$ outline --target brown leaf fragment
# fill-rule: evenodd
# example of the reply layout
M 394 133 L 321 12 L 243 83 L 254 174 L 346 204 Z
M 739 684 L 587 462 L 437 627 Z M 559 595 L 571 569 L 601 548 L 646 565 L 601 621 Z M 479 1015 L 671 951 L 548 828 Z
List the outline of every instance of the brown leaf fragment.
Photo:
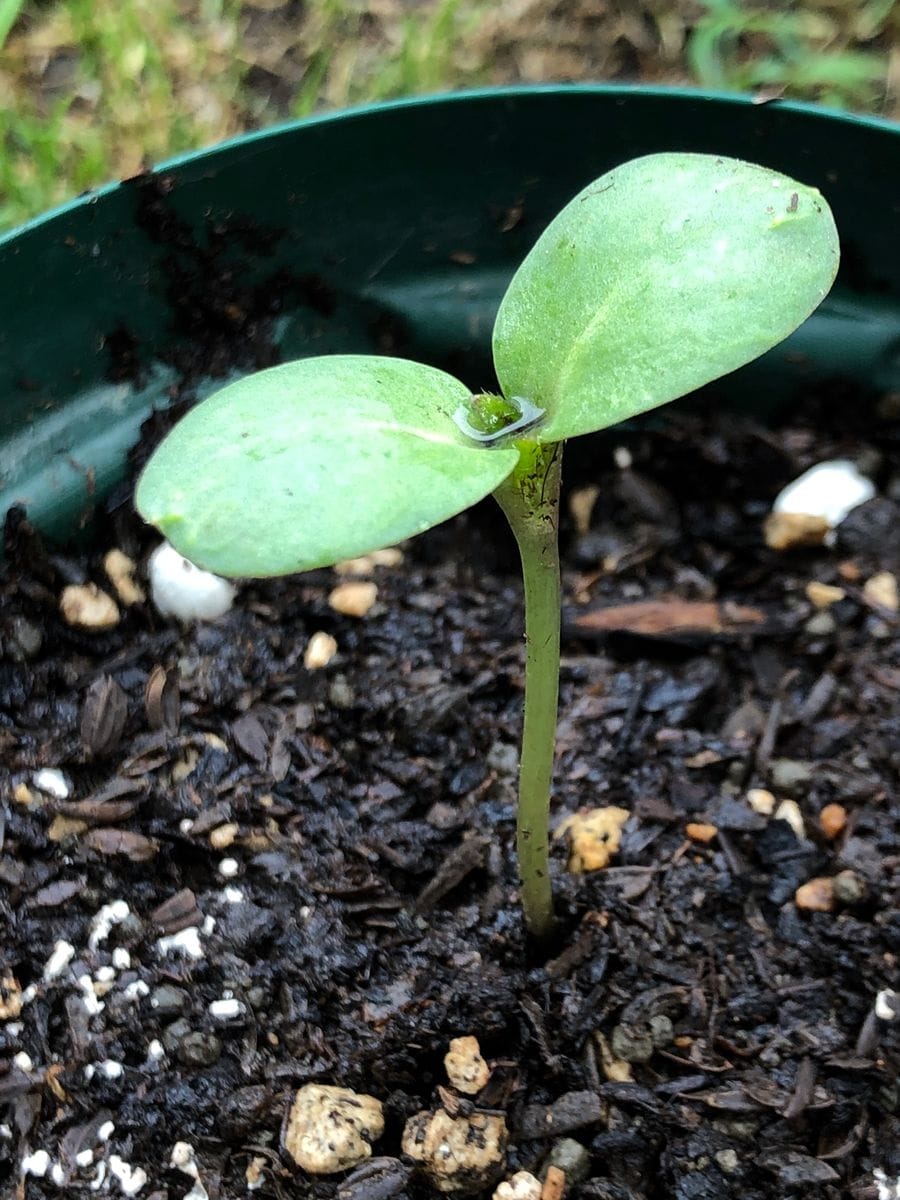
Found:
M 127 831 L 108 828 L 96 828 L 87 833 L 80 844 L 105 856 L 122 855 L 135 862 L 146 861 L 154 857 L 159 852 L 159 842 L 143 835 Z
M 128 713 L 128 702 L 126 694 L 117 682 L 110 675 L 104 675 L 94 681 L 87 690 L 82 707 L 80 733 L 83 746 L 95 757 L 101 757 L 113 751 L 121 739 Z
M 676 635 L 718 635 L 741 632 L 764 625 L 766 615 L 758 608 L 706 601 L 689 601 L 676 597 L 671 597 L 596 608 L 577 615 L 573 623 L 576 630 L 585 633 L 625 632 L 651 637 L 662 637 Z
M 783 1115 L 786 1120 L 793 1120 L 801 1116 L 806 1110 L 812 1100 L 815 1086 L 816 1070 L 813 1061 L 809 1058 L 803 1058 L 797 1070 L 793 1091 L 789 1100 L 783 1111 Z
M 472 871 L 483 866 L 488 839 L 475 835 L 464 838 L 461 844 L 452 851 L 438 868 L 437 873 L 422 890 L 413 906 L 415 914 L 424 915 L 431 911 L 440 901 L 444 895 L 455 887 Z
M 52 1063 L 46 1070 L 44 1074 L 44 1081 L 58 1101 L 64 1104 L 69 1104 L 69 1097 L 59 1080 L 59 1076 L 67 1069 L 63 1063 Z
M 839 1175 L 829 1164 L 811 1156 L 792 1151 L 777 1150 L 762 1155 L 758 1161 L 759 1165 L 775 1174 L 779 1184 L 785 1189 L 795 1189 L 804 1185 L 810 1187 L 838 1181 Z
M 180 723 L 180 697 L 177 671 L 168 671 L 160 665 L 156 665 L 150 673 L 145 686 L 144 697 L 145 712 L 149 726 L 154 730 L 164 730 L 171 733 L 177 733 Z
M 149 915 L 151 922 L 168 936 L 189 927 L 201 924 L 203 915 L 198 906 L 196 897 L 192 890 L 185 888 L 174 894 L 154 909 Z
M 85 877 L 73 880 L 59 880 L 35 891 L 26 902 L 27 907 L 32 908 L 42 907 L 44 908 L 57 907 L 72 899 L 80 893 L 85 885 Z
M 65 802 L 56 806 L 56 811 L 62 816 L 95 825 L 108 824 L 116 824 L 130 818 L 138 810 L 140 799 L 104 800 L 94 797 L 79 801 Z
M 237 745 L 245 754 L 260 766 L 265 766 L 268 760 L 269 748 L 269 738 L 258 716 L 252 713 L 246 713 L 232 724 L 232 734 Z

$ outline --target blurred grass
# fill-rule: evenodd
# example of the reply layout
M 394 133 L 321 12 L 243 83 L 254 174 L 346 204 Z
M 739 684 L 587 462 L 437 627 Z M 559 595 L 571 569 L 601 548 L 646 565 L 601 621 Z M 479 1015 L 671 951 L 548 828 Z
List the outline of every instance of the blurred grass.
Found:
M 274 121 L 362 101 L 484 84 L 558 80 L 616 80 L 680 83 L 798 97 L 895 117 L 900 116 L 900 4 L 895 0 L 814 0 L 785 4 L 753 0 L 54 0 L 0 0 L 0 226 L 10 226 L 97 183 L 134 174 L 152 161 Z

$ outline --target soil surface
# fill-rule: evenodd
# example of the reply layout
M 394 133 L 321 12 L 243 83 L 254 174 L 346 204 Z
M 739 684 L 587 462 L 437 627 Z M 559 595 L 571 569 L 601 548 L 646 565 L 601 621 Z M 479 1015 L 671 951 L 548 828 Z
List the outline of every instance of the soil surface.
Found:
M 242 587 L 234 610 L 216 622 L 182 630 L 137 601 L 113 630 L 91 634 L 67 624 L 57 606 L 64 585 L 92 580 L 110 591 L 101 558 L 114 546 L 143 562 L 153 543 L 123 502 L 100 523 L 97 541 L 83 557 L 43 548 L 20 513 L 7 518 L 7 566 L 1 607 L 0 740 L 5 765 L 0 863 L 0 1188 L 4 1197 L 138 1195 L 144 1200 L 310 1197 L 375 1200 L 438 1194 L 400 1153 L 403 1123 L 422 1109 L 504 1114 L 510 1131 L 505 1174 L 563 1165 L 568 1196 L 609 1200 L 770 1200 L 775 1197 L 873 1198 L 900 1176 L 897 986 L 900 949 L 900 799 L 897 788 L 900 670 L 897 612 L 865 583 L 900 564 L 896 428 L 885 405 L 835 392 L 806 399 L 783 426 L 767 429 L 729 413 L 684 411 L 570 448 L 565 520 L 564 653 L 553 827 L 578 810 L 620 805 L 630 812 L 618 851 L 604 870 L 570 873 L 567 835 L 553 842 L 559 934 L 547 952 L 527 948 L 521 924 L 513 852 L 517 742 L 522 696 L 521 596 L 510 541 L 488 505 L 404 547 L 401 564 L 359 567 L 378 587 L 376 604 L 361 618 L 342 616 L 328 603 L 336 571 Z M 384 1102 L 379 1170 L 313 1178 L 293 1166 L 280 1147 L 281 1122 L 296 1088 L 311 1081 L 350 1087 Z M 835 546 L 774 552 L 761 529 L 776 491 L 815 461 L 850 453 L 877 480 L 879 495 L 841 524 Z M 449 1089 L 442 1062 L 451 1038 L 474 1034 L 493 1069 L 488 1086 L 468 1100 Z M 320 670 L 303 666 L 308 640 L 319 630 L 335 637 L 338 654 Z M 842 596 L 818 610 L 806 592 L 811 581 L 840 588 Z M 825 912 L 799 906 L 796 891 L 816 878 Z M 189 1142 L 198 1179 L 171 1161 L 175 1142 Z M 41 768 L 61 769 L 70 792 L 53 796 Z M 589 485 L 600 489 L 587 526 L 583 514 Z

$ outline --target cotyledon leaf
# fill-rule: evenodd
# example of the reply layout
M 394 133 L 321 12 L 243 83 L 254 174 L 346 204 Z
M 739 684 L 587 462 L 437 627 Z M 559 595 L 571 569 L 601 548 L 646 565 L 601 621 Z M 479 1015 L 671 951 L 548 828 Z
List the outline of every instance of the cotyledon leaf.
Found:
M 384 357 L 338 355 L 305 359 L 269 369 L 230 384 L 194 408 L 169 433 L 146 466 L 137 486 L 136 503 L 144 518 L 159 528 L 182 555 L 200 566 L 226 576 L 267 577 L 329 565 L 417 534 L 466 508 L 494 490 L 515 466 L 519 452 L 511 445 L 485 448 L 466 441 L 452 417 L 470 394 L 462 383 L 439 370 L 408 361 Z
M 535 437 L 547 443 L 605 427 L 676 398 L 754 359 L 789 335 L 815 309 L 831 287 L 839 260 L 838 238 L 830 211 L 820 192 L 765 168 L 731 159 L 690 153 L 663 153 L 631 160 L 609 172 L 579 193 L 550 224 L 514 276 L 498 313 L 493 342 L 496 371 L 505 395 L 525 397 L 548 412 Z

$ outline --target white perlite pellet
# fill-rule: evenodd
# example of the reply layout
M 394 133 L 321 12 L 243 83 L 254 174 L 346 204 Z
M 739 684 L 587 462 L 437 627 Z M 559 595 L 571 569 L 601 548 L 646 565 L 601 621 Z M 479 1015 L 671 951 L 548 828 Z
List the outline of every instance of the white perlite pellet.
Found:
M 35 772 L 32 777 L 34 786 L 41 791 L 57 800 L 64 801 L 69 797 L 71 790 L 70 786 L 63 772 L 56 768 L 44 768 Z
M 63 973 L 75 956 L 75 947 L 63 940 L 58 940 L 55 944 L 54 948 L 44 967 L 43 978 L 45 982 L 51 982 Z
M 93 985 L 93 981 L 89 975 L 85 974 L 78 977 L 77 982 L 83 993 L 83 1003 L 89 1015 L 96 1015 L 104 1010 L 105 1004 L 97 998 Z
M 873 1173 L 878 1195 L 877 1200 L 900 1200 L 900 1177 L 893 1180 L 889 1180 L 885 1172 L 880 1168 L 876 1168 Z
M 236 588 L 225 579 L 201 569 L 178 553 L 168 542 L 163 542 L 151 555 L 148 565 L 151 595 L 154 605 L 162 616 L 171 616 L 182 622 L 197 620 L 212 620 L 225 614 L 231 609 L 236 595 Z
M 877 994 L 874 1007 L 876 1016 L 882 1020 L 894 1020 L 900 1011 L 900 1000 L 893 989 L 884 989 Z
M 118 899 L 103 906 L 94 916 L 91 921 L 88 943 L 89 949 L 96 950 L 106 940 L 114 926 L 123 922 L 130 915 L 130 908 L 124 900 Z
M 197 960 L 204 958 L 204 951 L 200 941 L 200 934 L 197 926 L 192 926 L 173 934 L 157 939 L 156 946 L 158 953 L 164 956 L 171 953 Z
M 21 1166 L 21 1173 L 24 1177 L 30 1175 L 37 1178 L 44 1178 L 50 1165 L 50 1156 L 46 1150 L 40 1149 L 33 1153 L 22 1158 Z
M 245 1012 L 245 1007 L 238 999 L 229 997 L 214 1001 L 209 1006 L 209 1011 L 212 1017 L 217 1020 L 226 1021 L 233 1019 L 241 1015 Z
M 109 1168 L 111 1173 L 116 1179 L 123 1194 L 127 1196 L 137 1195 L 148 1181 L 148 1176 L 142 1168 L 132 1166 L 117 1155 L 111 1155 L 109 1159 Z

